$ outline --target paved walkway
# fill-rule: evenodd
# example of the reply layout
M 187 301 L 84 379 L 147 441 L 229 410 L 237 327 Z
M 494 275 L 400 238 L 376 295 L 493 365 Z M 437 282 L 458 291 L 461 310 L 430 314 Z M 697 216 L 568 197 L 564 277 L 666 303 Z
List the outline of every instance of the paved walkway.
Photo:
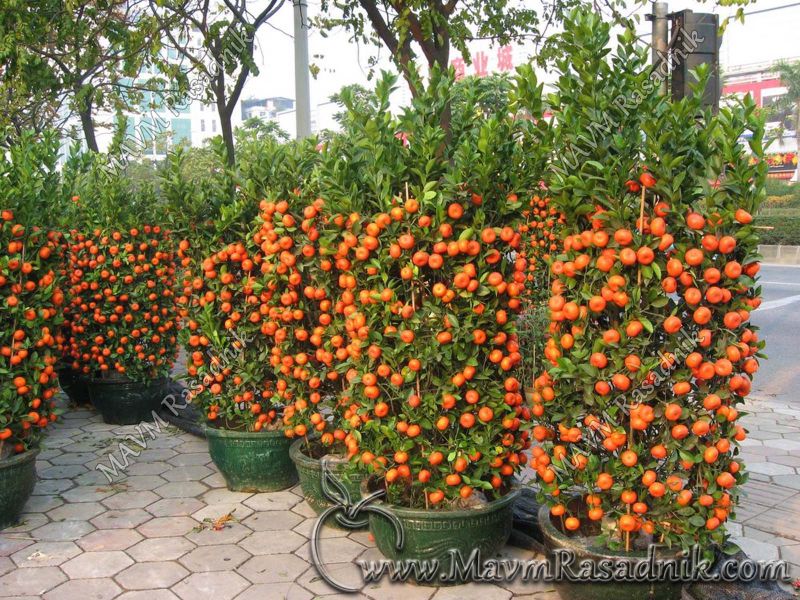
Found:
M 410 585 L 367 585 L 360 595 L 341 596 L 320 579 L 310 560 L 308 542 L 314 514 L 302 498 L 299 488 L 272 494 L 229 493 L 207 454 L 205 441 L 171 428 L 162 432 L 142 450 L 128 440 L 128 448 L 141 454 L 129 457 L 130 464 L 118 482 L 110 483 L 95 465 L 108 465 L 111 452 L 122 462 L 119 446 L 136 428 L 105 425 L 95 413 L 85 410 L 72 410 L 53 430 L 37 462 L 40 478 L 20 526 L 0 533 L 0 598 L 60 600 L 185 600 L 353 598 L 420 600 L 535 598 L 539 600 L 555 600 L 559 597 L 548 584 L 469 585 L 437 589 Z M 800 411 L 774 402 L 754 402 L 746 423 L 752 433 L 743 453 L 753 475 L 733 532 L 744 549 L 756 558 L 783 558 L 794 564 L 795 576 L 800 576 Z M 357 558 L 379 558 L 368 532 L 349 533 L 328 528 L 323 544 L 323 558 L 344 582 L 355 583 L 358 579 Z M 216 531 L 210 523 L 230 513 L 235 519 Z M 510 557 L 533 559 L 533 554 L 509 547 L 505 552 Z

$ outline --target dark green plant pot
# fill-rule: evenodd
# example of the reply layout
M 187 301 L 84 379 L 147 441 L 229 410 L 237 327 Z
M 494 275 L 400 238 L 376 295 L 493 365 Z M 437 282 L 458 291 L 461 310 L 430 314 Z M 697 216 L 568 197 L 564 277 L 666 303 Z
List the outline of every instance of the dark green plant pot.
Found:
M 154 420 L 153 412 L 158 410 L 163 398 L 163 392 L 166 380 L 160 379 L 143 382 L 132 381 L 125 379 L 111 378 L 107 379 L 88 379 L 88 389 L 92 403 L 101 414 L 105 423 L 124 425 L 131 425 Z
M 63 392 L 68 396 L 71 401 L 77 405 L 91 405 L 91 401 L 88 388 L 88 378 L 82 374 L 75 371 L 70 366 L 62 365 L 57 370 L 59 380 L 59 384 Z
M 266 492 L 284 490 L 296 484 L 298 480 L 298 473 L 289 455 L 292 439 L 286 437 L 283 431 L 242 432 L 206 427 L 205 432 L 209 447 L 211 458 L 225 479 L 228 489 L 233 491 L 254 492 Z
M 24 507 L 32 492 L 37 479 L 35 463 L 39 450 L 28 450 L 24 453 L 0 460 L 0 530 L 17 524 Z
M 305 453 L 307 441 L 303 439 L 298 439 L 290 446 L 290 456 L 298 472 L 299 480 L 305 499 L 318 515 L 333 505 L 323 492 L 322 485 L 322 478 L 323 474 L 322 463 L 320 459 L 310 457 Z M 355 478 L 353 474 L 349 473 L 348 462 L 345 458 L 329 456 L 326 462 L 332 475 L 338 479 L 346 489 L 353 504 L 360 500 L 360 490 L 361 478 Z M 334 516 L 326 520 L 326 524 L 333 527 L 342 528 Z
M 402 549 L 397 550 L 395 529 L 389 519 L 376 512 L 369 512 L 369 528 L 375 539 L 376 546 L 384 556 L 392 560 L 439 560 L 439 568 L 435 578 L 429 581 L 416 580 L 421 585 L 453 585 L 465 582 L 464 573 L 459 571 L 458 566 L 452 564 L 453 550 L 457 551 L 464 563 L 468 562 L 472 553 L 478 549 L 482 561 L 493 558 L 506 543 L 512 531 L 512 507 L 519 493 L 518 489 L 513 489 L 503 497 L 473 509 L 453 510 L 435 510 L 415 509 L 390 505 L 375 501 L 373 505 L 390 512 L 398 519 L 404 532 L 404 543 Z M 368 494 L 367 481 L 361 487 L 362 496 Z
M 580 582 L 564 580 L 553 584 L 563 600 L 661 600 L 677 600 L 681 598 L 682 584 L 665 581 L 656 581 L 643 583 L 623 582 Z M 553 525 L 548 506 L 541 506 L 538 517 L 548 558 L 552 558 L 556 550 L 566 550 L 574 553 L 575 566 L 586 560 L 594 561 L 609 560 L 614 562 L 629 561 L 633 563 L 648 562 L 648 554 L 644 551 L 635 551 L 631 552 L 615 551 L 594 544 L 594 538 L 577 535 L 567 536 Z M 655 555 L 661 561 L 677 561 L 675 553 L 664 552 Z M 576 566 L 572 570 L 577 572 L 580 567 Z

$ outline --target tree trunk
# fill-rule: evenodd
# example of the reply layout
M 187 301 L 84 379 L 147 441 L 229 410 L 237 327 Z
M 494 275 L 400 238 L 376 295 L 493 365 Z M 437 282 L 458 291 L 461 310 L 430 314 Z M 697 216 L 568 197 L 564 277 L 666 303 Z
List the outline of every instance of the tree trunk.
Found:
M 79 114 L 86 143 L 89 150 L 93 152 L 99 152 L 94 125 L 92 118 L 92 106 L 91 102 L 88 98 L 86 101 L 86 106 L 79 110 Z
M 220 115 L 220 122 L 223 140 L 226 148 L 226 153 L 227 163 L 229 167 L 235 166 L 235 149 L 233 131 L 230 116 L 223 114 Z

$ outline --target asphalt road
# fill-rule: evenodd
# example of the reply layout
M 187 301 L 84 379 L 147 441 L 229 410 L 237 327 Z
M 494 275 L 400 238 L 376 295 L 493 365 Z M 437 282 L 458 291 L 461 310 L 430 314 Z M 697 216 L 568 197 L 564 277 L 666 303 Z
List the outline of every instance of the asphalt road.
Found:
M 752 315 L 751 321 L 760 328 L 759 336 L 766 341 L 765 351 L 769 359 L 761 361 L 761 366 L 755 377 L 752 395 L 758 397 L 772 398 L 794 403 L 800 406 L 800 267 L 778 266 L 762 266 L 759 282 L 762 288 L 762 304 Z

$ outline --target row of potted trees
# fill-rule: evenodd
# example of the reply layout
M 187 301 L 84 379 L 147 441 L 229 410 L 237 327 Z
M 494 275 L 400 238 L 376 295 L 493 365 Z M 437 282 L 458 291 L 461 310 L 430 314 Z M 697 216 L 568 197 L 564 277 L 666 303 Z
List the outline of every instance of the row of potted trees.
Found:
M 724 527 L 745 477 L 737 449 L 746 432 L 736 423 L 763 345 L 748 318 L 757 305 L 757 238 L 751 222 L 763 194 L 764 162 L 751 162 L 738 141 L 747 130 L 753 156 L 762 155 L 760 126 L 749 101 L 711 116 L 695 98 L 673 103 L 656 95 L 643 51 L 626 32 L 608 59 L 609 27 L 592 14 L 575 12 L 566 23 L 557 92 L 550 102 L 553 123 L 543 119 L 542 91 L 530 68 L 522 68 L 505 101 L 453 86 L 447 75 L 433 73 L 427 91 L 397 118 L 388 111 L 393 78 L 379 82 L 375 112 L 349 105 L 343 132 L 319 144 L 286 144 L 267 178 L 250 177 L 227 190 L 240 222 L 207 239 L 178 242 L 165 227 L 140 225 L 126 185 L 97 171 L 97 164 L 67 171 L 76 228 L 62 239 L 3 212 L 0 292 L 6 310 L 0 359 L 14 386 L 4 386 L 0 414 L 0 452 L 25 454 L 51 420 L 57 352 L 67 357 L 66 374 L 88 378 L 91 399 L 111 423 L 145 420 L 160 400 L 160 380 L 170 373 L 180 335 L 186 347 L 189 396 L 201 408 L 212 457 L 232 490 L 272 491 L 300 483 L 310 504 L 319 512 L 331 505 L 322 492 L 322 458 L 343 481 L 351 500 L 380 490 L 383 505 L 405 525 L 405 546 L 397 549 L 391 522 L 373 513 L 369 524 L 380 550 L 391 558 L 438 558 L 446 572 L 451 548 L 490 556 L 509 534 L 516 473 L 530 462 L 539 485 L 543 528 L 550 547 L 602 547 L 631 556 L 642 546 L 664 542 L 669 556 L 698 542 L 708 551 L 727 548 Z M 521 349 L 519 312 L 540 303 L 544 291 L 550 314 L 539 363 Z

